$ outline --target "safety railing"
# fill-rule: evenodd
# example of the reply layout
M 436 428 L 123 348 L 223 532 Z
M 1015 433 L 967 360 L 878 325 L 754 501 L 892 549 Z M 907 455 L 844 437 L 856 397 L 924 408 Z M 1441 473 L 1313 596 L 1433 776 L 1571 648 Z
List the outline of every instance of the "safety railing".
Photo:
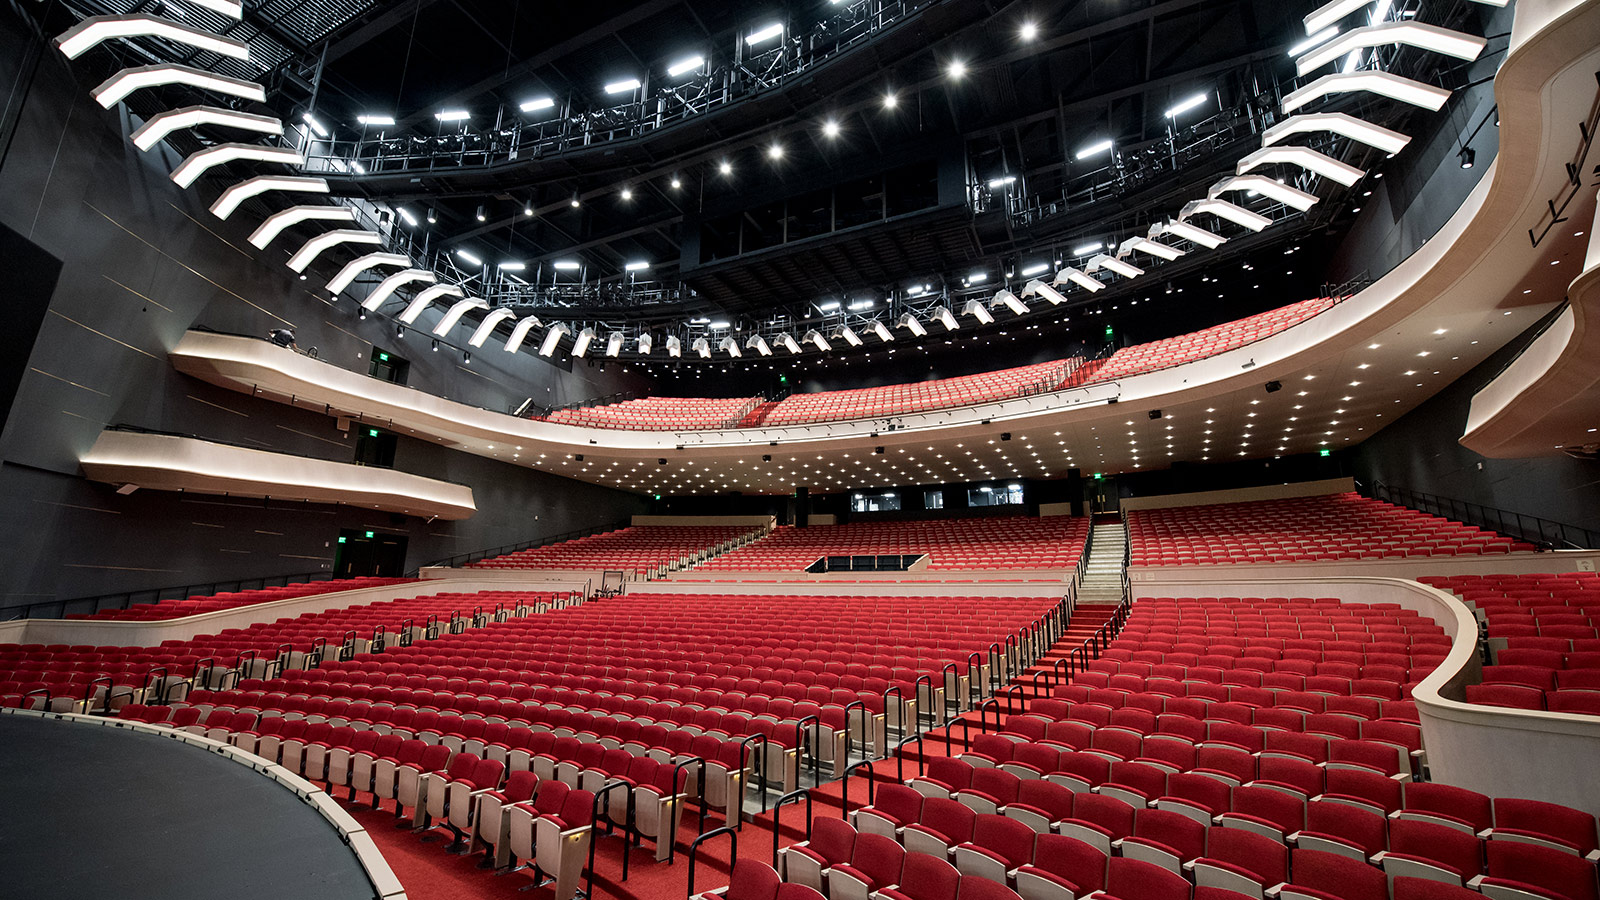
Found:
M 1477 503 L 1377 482 L 1372 482 L 1369 497 L 1489 530 L 1533 544 L 1542 549 L 1600 549 L 1600 531 L 1547 519 L 1539 516 L 1506 510 Z

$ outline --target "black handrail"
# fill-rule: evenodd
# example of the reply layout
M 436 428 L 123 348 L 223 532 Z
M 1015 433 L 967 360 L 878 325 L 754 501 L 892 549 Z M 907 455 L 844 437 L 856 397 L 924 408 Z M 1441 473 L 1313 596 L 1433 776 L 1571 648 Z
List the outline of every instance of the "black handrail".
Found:
M 591 822 L 598 822 L 602 820 L 602 810 L 607 809 L 609 805 L 605 798 L 615 789 L 622 788 L 627 799 L 626 821 L 623 826 L 623 840 L 624 844 L 621 881 L 628 881 L 631 852 L 634 841 L 635 799 L 628 782 L 618 779 L 604 785 L 594 796 Z M 594 866 L 597 842 L 591 825 L 591 837 L 586 889 L 586 896 L 591 898 L 595 896 L 593 890 Z M 608 822 L 612 821 L 607 814 L 604 820 Z
M 1373 483 L 1368 494 L 1371 498 L 1486 529 L 1533 544 L 1542 549 L 1552 549 L 1563 546 L 1573 549 L 1600 549 L 1600 532 L 1579 526 L 1549 520 L 1539 516 L 1515 512 L 1384 483 L 1380 481 Z
M 926 768 L 926 756 L 922 734 L 915 734 L 902 740 L 896 745 L 895 752 L 897 767 L 897 777 L 901 782 L 905 782 L 904 773 L 905 746 L 916 742 L 918 755 L 917 766 L 917 775 L 922 775 Z
M 182 600 L 193 597 L 286 586 L 287 584 L 338 580 L 333 572 L 325 569 L 311 572 L 197 583 L 181 586 L 170 586 L 89 596 L 44 601 L 0 607 L 0 621 L 25 618 L 62 618 L 69 614 L 88 614 L 111 609 L 128 609 L 135 605 Z
M 810 788 L 799 788 L 780 797 L 773 805 L 773 833 L 774 839 L 772 861 L 773 869 L 777 868 L 781 832 L 778 819 L 780 810 L 786 803 L 797 802 L 804 799 L 806 812 L 804 819 L 804 840 L 808 842 L 811 838 L 813 813 L 813 803 Z
M 695 896 L 694 889 L 698 849 L 703 842 L 727 834 L 730 839 L 730 861 L 736 861 L 738 857 L 737 851 L 738 837 L 738 832 L 734 827 L 724 826 L 711 831 L 700 834 L 691 844 L 688 852 L 689 858 L 689 867 L 687 882 L 686 900 L 691 900 Z M 730 877 L 732 866 L 730 862 Z M 590 893 L 591 899 L 594 894 Z
M 861 769 L 865 769 L 868 788 L 868 806 L 872 805 L 875 795 L 875 788 L 876 776 L 873 767 L 875 761 L 865 760 L 847 767 L 843 771 L 841 779 L 841 795 L 842 817 L 848 822 L 850 812 L 849 783 L 851 773 Z
M 431 567 L 444 567 L 453 568 L 518 551 L 546 546 L 593 535 L 618 530 L 629 526 L 630 522 L 622 521 L 557 534 L 487 549 L 472 551 L 425 564 L 417 569 L 407 573 L 407 577 L 416 577 L 422 568 Z
M 675 862 L 676 836 L 680 798 L 683 794 L 678 789 L 678 780 L 681 772 L 687 785 L 687 769 L 692 766 L 698 766 L 698 772 L 695 780 L 701 797 L 699 805 L 699 829 L 704 830 L 705 805 L 703 801 L 705 781 L 705 767 L 703 758 L 697 756 L 685 759 L 674 766 L 673 781 L 673 797 L 669 814 L 669 822 L 672 833 L 668 838 L 668 852 L 667 861 L 670 866 Z

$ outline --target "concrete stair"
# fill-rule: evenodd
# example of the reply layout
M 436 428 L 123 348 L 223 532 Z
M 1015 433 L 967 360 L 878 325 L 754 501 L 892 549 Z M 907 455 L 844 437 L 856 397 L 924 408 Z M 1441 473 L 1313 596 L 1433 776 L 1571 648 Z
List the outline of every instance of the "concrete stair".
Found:
M 1096 524 L 1092 527 L 1091 549 L 1077 596 L 1078 605 L 1119 604 L 1123 594 L 1124 557 L 1126 544 L 1125 526 L 1120 522 Z

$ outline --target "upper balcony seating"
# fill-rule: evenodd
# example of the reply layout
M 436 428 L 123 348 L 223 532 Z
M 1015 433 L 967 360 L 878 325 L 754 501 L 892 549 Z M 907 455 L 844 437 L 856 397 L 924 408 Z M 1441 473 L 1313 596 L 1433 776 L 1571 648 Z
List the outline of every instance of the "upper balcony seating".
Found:
M 704 554 L 752 532 L 751 526 L 631 526 L 612 531 L 545 546 L 523 550 L 473 563 L 471 567 L 501 569 L 602 570 L 623 570 L 633 574 L 652 574 L 673 564 L 694 561 Z
M 1536 550 L 1535 546 L 1471 526 L 1350 493 L 1299 498 L 1131 511 L 1126 518 L 1133 565 L 1195 565 L 1335 561 L 1496 554 Z
M 968 570 L 1071 569 L 1078 565 L 1088 535 L 1088 519 L 1069 517 L 1016 517 L 861 523 L 803 528 L 780 526 L 764 538 L 699 566 L 702 571 L 800 571 L 823 556 L 852 555 L 930 554 L 929 570 L 947 571 Z
M 92 708 L 106 701 L 107 679 L 113 708 L 142 697 L 180 699 L 192 680 L 200 684 L 214 684 L 304 666 L 308 658 L 323 659 L 370 651 L 378 639 L 388 646 L 507 616 L 519 609 L 560 599 L 555 594 L 507 591 L 471 594 L 445 593 L 326 610 L 182 640 L 167 640 L 157 647 L 72 645 L 0 644 L 0 705 L 42 708 L 47 692 L 51 709 L 68 710 L 87 700 Z
M 1265 339 L 1329 309 L 1338 301 L 1333 298 L 1314 298 L 1188 334 L 1117 350 L 1109 358 L 1086 361 L 1077 357 L 976 374 L 915 383 L 846 390 L 792 394 L 777 402 L 764 402 L 758 397 L 716 399 L 659 397 L 625 401 L 610 405 L 552 412 L 548 421 L 589 427 L 630 430 L 698 430 L 798 426 L 909 415 L 972 406 L 1122 379 L 1214 356 Z
M 126 609 L 105 609 L 92 614 L 72 614 L 64 618 L 74 619 L 149 621 L 170 619 L 319 594 L 406 583 L 410 583 L 413 579 L 367 576 L 316 582 L 297 582 L 275 587 L 188 597 L 133 605 Z
M 1483 683 L 1466 687 L 1469 702 L 1525 709 L 1600 715 L 1600 573 L 1577 573 L 1425 577 L 1419 580 L 1462 597 L 1484 622 L 1493 664 L 1483 668 Z

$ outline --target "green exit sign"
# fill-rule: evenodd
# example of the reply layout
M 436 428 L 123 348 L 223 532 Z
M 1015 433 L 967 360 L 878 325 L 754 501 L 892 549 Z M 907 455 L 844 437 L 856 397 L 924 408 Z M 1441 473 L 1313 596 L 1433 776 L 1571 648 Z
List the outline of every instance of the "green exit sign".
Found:
M 1093 474 L 1093 479 L 1098 481 L 1104 478 L 1103 474 L 1098 472 Z
M 336 541 L 341 544 L 346 543 L 347 539 L 345 536 L 339 536 Z
M 1331 449 L 1324 448 L 1319 451 L 1319 457 L 1331 457 Z
M 1113 339 L 1114 335 L 1114 331 L 1112 325 L 1107 325 L 1105 329 L 1105 336 L 1108 340 Z
M 385 352 L 380 352 L 378 355 L 378 359 L 385 362 L 389 360 L 389 355 Z
M 375 537 L 375 531 L 365 531 L 365 538 L 371 539 Z

